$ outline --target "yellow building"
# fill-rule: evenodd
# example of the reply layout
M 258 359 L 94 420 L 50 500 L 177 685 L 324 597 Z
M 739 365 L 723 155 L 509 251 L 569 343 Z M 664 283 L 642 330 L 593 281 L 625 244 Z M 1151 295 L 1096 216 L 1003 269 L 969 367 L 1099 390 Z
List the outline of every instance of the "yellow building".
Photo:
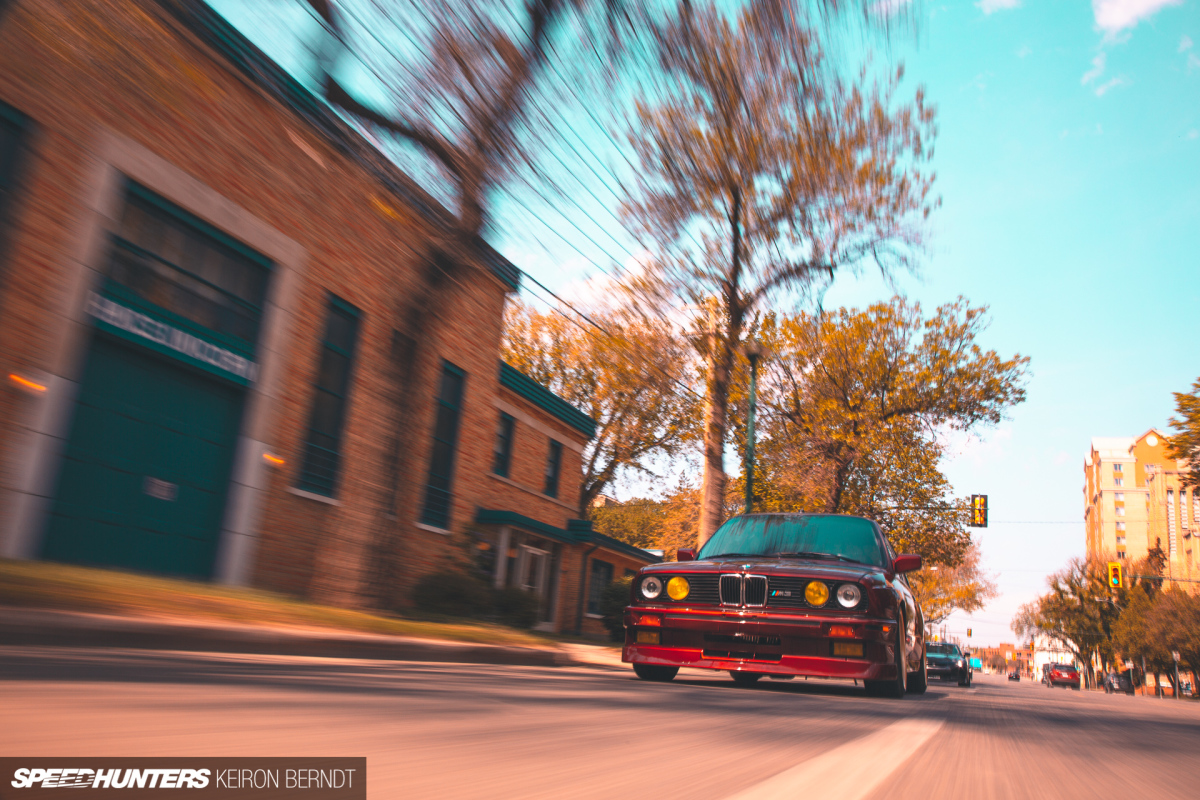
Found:
M 1164 574 L 1168 577 L 1195 579 L 1197 555 L 1194 536 L 1200 521 L 1200 494 L 1181 485 L 1186 470 L 1184 462 L 1168 458 L 1165 451 L 1168 438 L 1155 428 L 1137 437 L 1094 437 L 1084 467 L 1085 477 L 1084 492 L 1088 557 L 1115 558 L 1128 565 L 1146 557 L 1151 548 L 1157 545 L 1169 556 Z

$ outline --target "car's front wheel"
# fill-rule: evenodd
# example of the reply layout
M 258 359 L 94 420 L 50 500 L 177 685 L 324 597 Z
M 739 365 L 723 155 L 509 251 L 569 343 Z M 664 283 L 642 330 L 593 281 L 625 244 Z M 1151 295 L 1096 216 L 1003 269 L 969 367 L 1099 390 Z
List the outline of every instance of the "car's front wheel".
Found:
M 919 669 L 915 672 L 908 675 L 907 688 L 908 693 L 917 694 L 924 694 L 928 687 L 927 662 L 926 656 L 923 652 Z
M 675 678 L 679 669 L 678 667 L 670 667 L 640 664 L 634 664 L 633 667 L 636 675 L 643 680 L 661 682 L 669 682 Z
M 730 675 L 734 682 L 740 686 L 747 686 L 755 684 L 764 676 L 760 673 L 737 671 L 730 671 Z

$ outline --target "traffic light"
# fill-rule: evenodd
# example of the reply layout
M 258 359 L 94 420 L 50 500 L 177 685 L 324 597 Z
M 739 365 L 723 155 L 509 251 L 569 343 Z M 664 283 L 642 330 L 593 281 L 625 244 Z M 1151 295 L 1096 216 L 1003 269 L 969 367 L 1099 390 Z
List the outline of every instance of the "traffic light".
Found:
M 1123 584 L 1123 578 L 1122 565 L 1118 562 L 1107 562 L 1108 574 L 1108 582 L 1110 587 L 1115 588 L 1120 588 Z
M 988 525 L 988 518 L 987 495 L 971 495 L 971 514 L 969 527 L 977 527 L 986 528 Z
M 969 628 L 967 630 L 967 636 L 969 639 L 972 635 L 972 630 L 973 629 Z

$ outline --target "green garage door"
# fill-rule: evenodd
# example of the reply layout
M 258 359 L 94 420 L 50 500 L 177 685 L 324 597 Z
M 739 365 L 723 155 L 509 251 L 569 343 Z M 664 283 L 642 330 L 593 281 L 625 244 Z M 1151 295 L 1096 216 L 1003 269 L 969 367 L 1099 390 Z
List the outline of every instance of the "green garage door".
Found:
M 97 332 L 94 336 L 83 378 L 43 550 L 46 559 L 202 578 L 211 578 L 245 391 L 231 383 Z

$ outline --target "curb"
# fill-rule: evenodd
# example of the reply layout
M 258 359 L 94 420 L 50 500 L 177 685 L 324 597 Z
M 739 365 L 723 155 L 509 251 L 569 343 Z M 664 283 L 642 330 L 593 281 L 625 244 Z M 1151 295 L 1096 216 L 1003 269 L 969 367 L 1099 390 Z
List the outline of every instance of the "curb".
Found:
M 8 607 L 0 607 L 0 645 L 115 648 L 270 655 L 531 666 L 575 666 L 578 662 L 559 650 L 315 629 L 300 629 L 215 623 L 165 621 L 160 619 Z

